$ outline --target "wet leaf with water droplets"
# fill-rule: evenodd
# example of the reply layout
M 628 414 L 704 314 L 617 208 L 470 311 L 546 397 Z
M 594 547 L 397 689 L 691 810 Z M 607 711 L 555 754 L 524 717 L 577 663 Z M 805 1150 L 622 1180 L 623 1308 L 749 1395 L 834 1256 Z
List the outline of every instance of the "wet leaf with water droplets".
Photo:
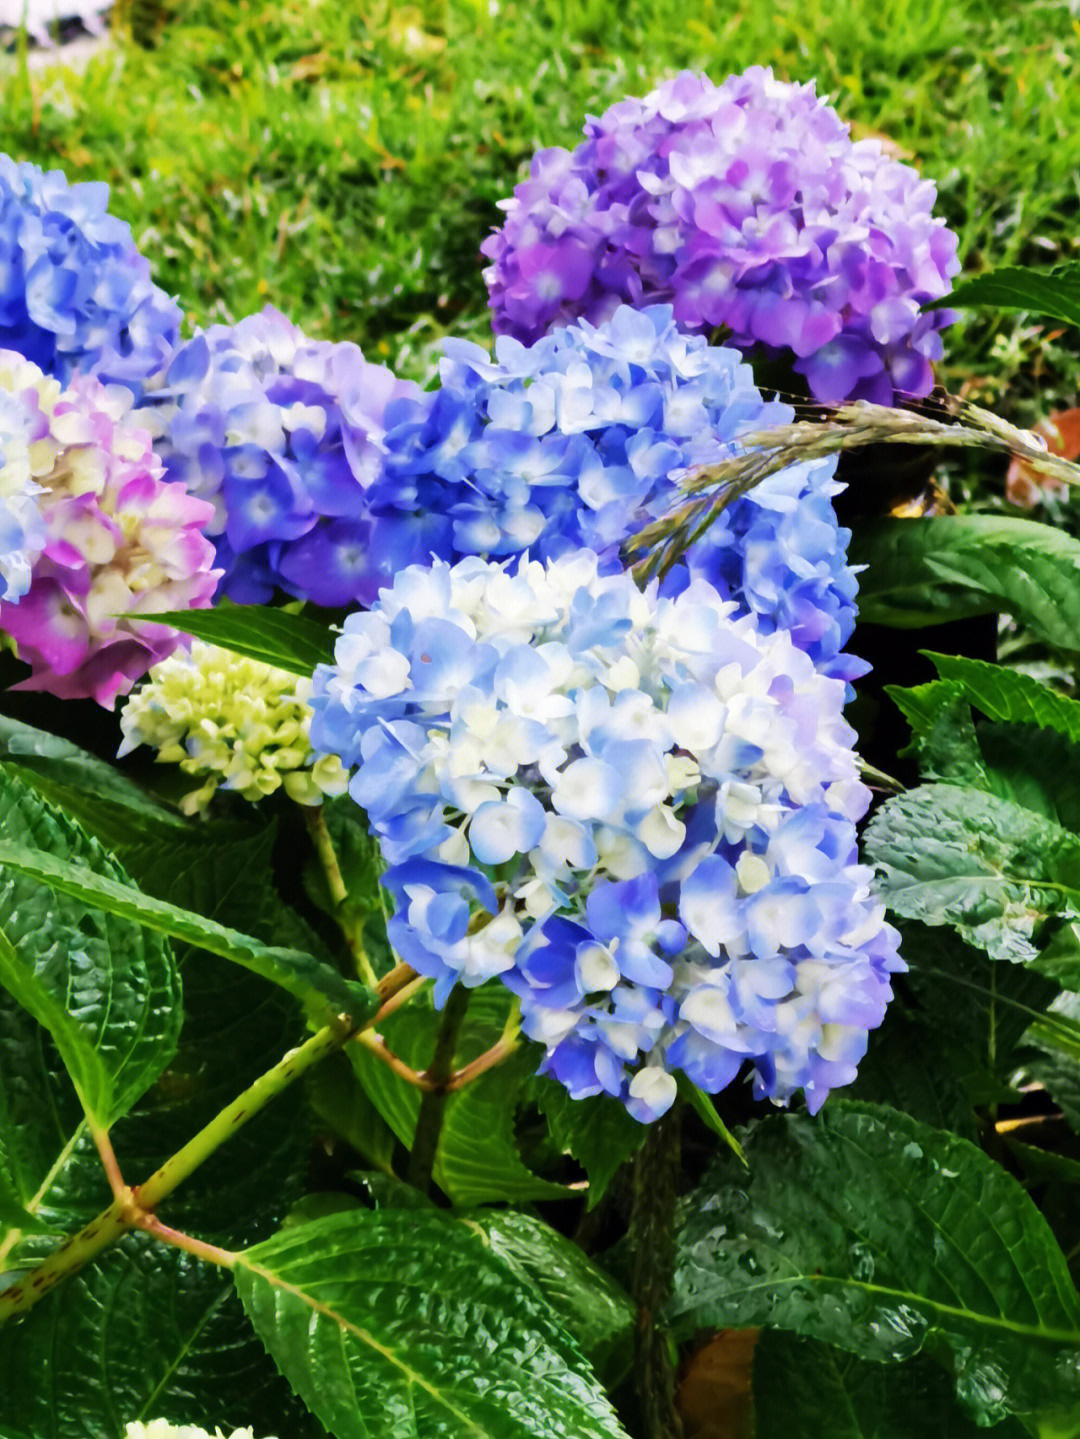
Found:
M 768 1118 L 745 1131 L 750 1177 L 725 1156 L 706 1177 L 680 1236 L 672 1314 L 685 1334 L 706 1326 L 788 1329 L 878 1362 L 909 1360 L 925 1346 L 953 1351 L 958 1394 L 984 1423 L 1012 1414 L 1048 1422 L 1080 1405 L 1080 1299 L 1050 1228 L 1017 1182 L 973 1144 L 884 1107 L 833 1100 L 815 1120 L 803 1114 Z
M 398 1210 L 345 1212 L 282 1232 L 245 1253 L 233 1274 L 242 1302 L 263 1342 L 304 1401 L 338 1439 L 368 1439 L 373 1434 L 407 1434 L 416 1439 L 624 1439 L 625 1433 L 582 1353 L 544 1297 L 501 1256 L 480 1227 L 438 1210 Z

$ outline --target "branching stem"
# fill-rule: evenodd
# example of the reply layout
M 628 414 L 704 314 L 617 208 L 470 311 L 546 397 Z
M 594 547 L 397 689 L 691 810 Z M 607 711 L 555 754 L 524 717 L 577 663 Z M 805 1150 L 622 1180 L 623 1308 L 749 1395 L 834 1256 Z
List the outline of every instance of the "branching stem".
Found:
M 125 1186 L 106 1133 L 103 1145 L 96 1130 L 94 1135 L 111 1181 L 118 1181 L 113 1202 L 85 1228 L 69 1238 L 23 1278 L 0 1293 L 0 1323 L 31 1308 L 62 1280 L 72 1275 L 127 1232 L 137 1228 L 220 1265 L 235 1261 L 231 1253 L 170 1229 L 155 1218 L 154 1210 L 173 1190 L 270 1101 L 328 1055 L 335 1052 L 357 1032 L 345 1016 L 323 1027 L 303 1044 L 287 1053 L 222 1111 L 136 1190 Z M 375 986 L 383 1003 L 378 1012 L 358 1028 L 367 1029 L 381 1022 L 424 982 L 407 965 L 400 965 Z

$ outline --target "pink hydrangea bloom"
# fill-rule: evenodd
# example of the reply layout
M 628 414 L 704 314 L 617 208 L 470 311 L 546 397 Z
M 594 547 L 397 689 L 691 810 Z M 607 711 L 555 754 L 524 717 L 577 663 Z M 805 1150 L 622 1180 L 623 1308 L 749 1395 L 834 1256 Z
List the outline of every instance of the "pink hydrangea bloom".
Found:
M 150 433 L 130 421 L 131 395 L 121 387 L 106 387 L 90 377 L 77 377 L 67 390 L 21 358 L 0 351 L 0 388 L 7 381 L 34 389 L 45 424 L 37 441 L 39 504 L 47 528 L 44 547 L 33 567 L 29 589 L 17 605 L 0 601 L 0 627 L 16 641 L 19 657 L 30 664 L 33 672 L 17 688 L 45 690 L 64 698 L 92 697 L 107 708 L 153 665 L 171 654 L 183 638 L 177 630 L 140 620 L 142 614 L 209 606 L 220 574 L 212 568 L 214 550 L 202 531 L 214 513 L 211 505 L 187 493 L 182 485 L 162 480 L 163 467 L 152 451 Z

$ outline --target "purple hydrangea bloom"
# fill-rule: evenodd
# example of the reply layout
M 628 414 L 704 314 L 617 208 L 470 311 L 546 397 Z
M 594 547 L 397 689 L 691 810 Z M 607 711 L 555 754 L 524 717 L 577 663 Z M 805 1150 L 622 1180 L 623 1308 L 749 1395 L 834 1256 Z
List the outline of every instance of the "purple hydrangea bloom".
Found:
M 128 225 L 107 212 L 108 186 L 101 183 L 70 184 L 60 171 L 43 172 L 39 167 L 0 154 L 0 348 L 17 352 L 66 385 L 76 372 L 126 384 L 135 391 L 159 368 L 179 335 L 181 313 L 175 302 L 152 282 L 148 263 L 136 248 Z
M 425 522 L 409 520 L 416 541 L 403 543 L 400 552 L 376 547 L 380 505 L 394 510 L 397 494 L 388 490 L 383 473 L 383 414 L 391 400 L 420 399 L 420 388 L 367 361 L 355 344 L 311 341 L 271 307 L 232 326 L 212 326 L 176 350 L 158 388 L 147 396 L 140 418 L 152 428 L 169 477 L 215 505 L 217 514 L 208 531 L 215 542 L 223 592 L 241 603 L 265 603 L 277 588 L 325 607 L 370 602 L 398 566 L 426 557 Z
M 855 823 L 868 804 L 843 714 L 845 684 L 822 674 L 783 628 L 770 634 L 700 577 L 675 596 L 640 591 L 628 573 L 603 574 L 596 554 L 580 549 L 553 560 L 464 561 L 403 570 L 370 610 L 347 617 L 332 666 L 319 666 L 312 691 L 312 744 L 355 768 L 349 793 L 365 810 L 389 867 L 382 878 L 396 905 L 387 934 L 400 957 L 434 980 L 437 1003 L 459 982 L 472 987 L 496 976 L 520 997 L 523 1031 L 545 1048 L 544 1066 L 576 1097 L 608 1091 L 644 1121 L 657 1117 L 675 1098 L 675 1069 L 716 1093 L 749 1061 L 757 1093 L 783 1103 L 800 1087 L 815 1110 L 831 1089 L 849 1082 L 890 997 L 898 942 L 856 851 Z
M 678 477 L 686 469 L 733 455 L 741 432 L 791 420 L 790 408 L 764 399 L 739 353 L 678 330 L 670 306 L 622 307 L 600 325 L 582 321 L 525 346 L 507 335 L 497 340 L 494 359 L 481 347 L 456 340 L 446 343 L 438 390 L 392 401 L 385 410 L 385 471 L 373 486 L 379 518 L 370 535 L 372 569 L 383 576 L 435 554 L 448 561 L 471 554 L 499 557 L 523 553 L 546 560 L 583 547 L 601 553 L 606 569 L 617 569 L 619 544 L 679 499 Z M 790 466 L 726 507 L 669 581 L 674 590 L 700 574 L 767 628 L 785 627 L 824 671 L 854 679 L 865 667 L 842 651 L 854 626 L 856 581 L 845 555 L 849 532 L 838 527 L 831 499 L 838 490 L 834 458 Z
M 642 99 L 626 99 L 586 122 L 584 142 L 571 152 L 557 147 L 537 153 L 528 178 L 503 205 L 506 223 L 481 246 L 493 262 L 486 272 L 496 330 L 528 342 L 576 317 L 602 321 L 620 304 L 672 303 L 678 323 L 689 330 L 725 328 L 736 346 L 792 354 L 814 397 L 830 404 L 857 397 L 889 405 L 897 394 L 926 395 L 933 386 L 931 363 L 941 355 L 940 329 L 954 318 L 947 310 L 920 315 L 920 306 L 947 293 L 957 270 L 957 238 L 933 212 L 936 188 L 869 139 L 854 141 L 835 111 L 807 85 L 779 82 L 768 69 L 754 67 L 715 86 L 706 76 L 685 71 Z

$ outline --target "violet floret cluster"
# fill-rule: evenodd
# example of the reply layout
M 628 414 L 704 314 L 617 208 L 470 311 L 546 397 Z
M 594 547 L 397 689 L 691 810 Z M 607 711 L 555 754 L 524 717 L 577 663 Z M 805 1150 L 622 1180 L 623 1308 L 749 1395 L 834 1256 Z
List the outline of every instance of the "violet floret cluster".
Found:
M 178 485 L 165 482 L 148 432 L 131 421 L 132 393 L 121 386 L 106 387 L 91 376 L 77 376 L 67 388 L 16 353 L 0 350 L 0 409 L 10 428 L 25 427 L 16 440 L 28 446 L 38 521 L 20 521 L 25 547 L 4 573 L 16 577 L 16 587 L 0 599 L 0 628 L 15 641 L 19 658 L 31 664 L 32 673 L 17 688 L 48 691 L 63 698 L 92 697 L 108 707 L 153 665 L 174 651 L 182 636 L 171 627 L 142 620 L 144 614 L 209 606 L 216 586 L 212 546 L 202 532 L 213 509 Z M 0 418 L 0 442 L 6 443 L 5 420 Z
M 179 335 L 181 312 L 175 302 L 151 280 L 148 262 L 137 250 L 127 224 L 108 212 L 108 186 L 102 183 L 70 183 L 60 171 L 43 172 L 39 167 L 0 154 L 0 348 L 16 351 L 65 383 L 76 373 L 91 373 L 137 390 L 161 367 Z
M 425 549 L 404 557 L 385 548 L 378 510 L 383 503 L 393 511 L 393 497 L 386 498 L 383 468 L 383 415 L 390 401 L 420 394 L 418 387 L 365 360 L 357 345 L 309 340 L 273 307 L 230 326 L 212 326 L 178 349 L 155 392 L 146 397 L 142 416 L 152 428 L 169 477 L 215 507 L 209 528 L 223 573 L 222 592 L 240 603 L 265 603 L 277 589 L 328 607 L 370 602 L 399 565 L 427 558 Z
M 852 140 L 848 127 L 810 85 L 782 83 L 767 68 L 753 67 L 716 85 L 707 76 L 685 71 L 641 99 L 624 99 L 585 123 L 585 140 L 572 151 L 554 147 L 537 152 L 529 176 L 504 204 L 506 223 L 481 246 L 492 262 L 486 272 L 496 330 L 527 342 L 577 317 L 602 321 L 620 304 L 672 303 L 680 326 L 710 332 L 721 326 L 736 346 L 787 354 L 815 397 L 828 403 L 861 398 L 888 405 L 901 395 L 923 396 L 933 387 L 932 364 L 942 353 L 939 330 L 953 318 L 948 310 L 921 314 L 921 306 L 946 294 L 958 269 L 957 238 L 933 212 L 936 188 L 872 139 Z
M 449 561 L 468 555 L 503 557 L 524 552 L 545 560 L 585 547 L 601 555 L 605 569 L 618 569 L 620 543 L 683 499 L 678 479 L 687 471 L 737 454 L 740 434 L 791 420 L 792 410 L 762 396 L 739 352 L 679 331 L 669 306 L 621 307 L 603 323 L 569 325 L 527 346 L 508 336 L 497 339 L 494 358 L 478 345 L 447 341 L 437 390 L 395 400 L 386 408 L 385 465 L 376 548 L 407 563 L 434 555 Z M 835 458 L 790 466 L 725 507 L 670 581 L 675 589 L 700 574 L 768 629 L 785 627 L 823 670 L 851 679 L 864 668 L 842 651 L 854 627 L 856 580 L 845 553 L 850 532 L 839 527 L 833 507 Z
M 383 878 L 395 904 L 388 935 L 398 955 L 433 980 L 440 1004 L 455 983 L 476 986 L 496 975 L 520 997 L 524 1031 L 545 1047 L 543 1066 L 577 1098 L 605 1091 L 622 1099 L 637 1118 L 650 1121 L 671 1105 L 679 1070 L 711 1093 L 726 1087 L 748 1060 L 757 1093 L 783 1103 L 799 1088 L 815 1110 L 831 1089 L 849 1082 L 891 995 L 890 975 L 903 967 L 868 868 L 857 862 L 855 823 L 869 803 L 843 716 L 845 684 L 821 674 L 784 629 L 769 634 L 699 577 L 674 597 L 639 589 L 628 574 L 604 575 L 595 553 L 581 550 L 544 563 L 526 558 L 501 564 L 476 558 L 403 571 L 369 611 L 348 616 L 332 664 L 315 672 L 311 743 L 355 768 L 349 793 L 365 810 L 389 867 Z

